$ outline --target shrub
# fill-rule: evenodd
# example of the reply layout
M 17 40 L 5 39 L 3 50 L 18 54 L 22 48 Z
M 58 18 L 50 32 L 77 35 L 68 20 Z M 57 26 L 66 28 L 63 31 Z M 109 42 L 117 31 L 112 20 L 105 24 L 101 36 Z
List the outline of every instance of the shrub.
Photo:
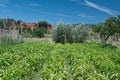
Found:
M 54 30 L 53 33 L 53 40 L 57 43 L 65 43 L 65 25 L 61 24 L 60 24 L 56 27 L 58 28 Z
M 80 43 L 85 42 L 86 39 L 88 35 L 88 31 L 87 27 L 83 26 L 81 26 L 79 25 L 74 27 L 73 25 L 66 25 L 60 24 L 56 26 L 58 27 L 54 30 L 53 35 L 53 40 L 57 43 L 63 43 L 67 42 L 72 43 Z
M 44 37 L 44 35 L 47 31 L 47 29 L 43 27 L 42 28 L 38 28 L 33 31 L 32 34 L 33 37 L 41 37 L 39 38 Z
M 65 30 L 66 42 L 73 43 L 74 41 L 74 39 L 73 39 L 75 35 L 74 36 L 73 26 L 71 25 L 66 25 Z
M 118 48 L 111 43 L 109 43 L 101 42 L 100 45 L 101 48 L 108 48 L 112 49 L 116 49 Z
M 73 39 L 74 39 L 74 42 L 79 43 L 85 42 L 88 35 L 88 31 L 87 27 L 83 26 L 79 26 L 79 25 L 73 28 L 74 31 L 73 32 L 75 35 Z

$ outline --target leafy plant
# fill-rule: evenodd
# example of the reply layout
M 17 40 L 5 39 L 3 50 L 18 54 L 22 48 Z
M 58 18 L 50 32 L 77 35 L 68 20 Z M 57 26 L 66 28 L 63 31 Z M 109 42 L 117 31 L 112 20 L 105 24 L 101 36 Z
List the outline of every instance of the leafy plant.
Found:
M 109 48 L 102 48 L 96 43 L 80 43 L 82 44 L 75 43 L 71 44 L 67 43 L 63 44 L 48 43 L 44 42 L 43 43 L 35 42 L 33 43 L 26 43 L 10 46 L 0 46 L 0 79 L 5 80 L 41 80 L 39 79 L 48 80 L 60 80 L 58 79 L 65 80 L 110 80 L 119 80 L 120 78 L 120 50 L 112 50 Z
M 54 29 L 53 36 L 53 40 L 57 43 L 63 43 L 67 42 L 72 43 L 80 43 L 85 42 L 88 35 L 88 28 L 84 26 L 81 26 L 77 25 L 79 26 L 67 25 L 59 24 L 55 30 Z
M 46 36 L 43 34 L 47 33 L 47 29 L 43 27 L 42 28 L 38 28 L 33 31 L 32 34 L 33 37 L 41 37 L 39 38 Z
M 61 24 L 58 25 L 56 30 L 54 30 L 53 35 L 53 40 L 57 43 L 65 43 L 65 25 Z
M 103 48 L 108 48 L 112 49 L 116 49 L 118 48 L 111 43 L 106 43 L 102 42 L 101 44 L 100 42 L 100 46 Z

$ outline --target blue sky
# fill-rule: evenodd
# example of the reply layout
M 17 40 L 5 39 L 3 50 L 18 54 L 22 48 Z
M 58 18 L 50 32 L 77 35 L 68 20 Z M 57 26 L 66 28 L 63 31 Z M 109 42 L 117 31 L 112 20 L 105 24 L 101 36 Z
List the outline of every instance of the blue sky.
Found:
M 0 0 L 0 18 L 14 18 L 16 20 L 20 19 L 26 22 L 34 22 L 43 21 L 43 20 L 48 22 L 52 24 L 56 24 L 60 20 L 62 20 L 63 23 L 89 23 L 91 24 L 96 23 L 94 24 L 104 22 L 106 18 L 109 18 L 111 16 L 118 16 L 116 15 L 120 14 L 120 0 Z

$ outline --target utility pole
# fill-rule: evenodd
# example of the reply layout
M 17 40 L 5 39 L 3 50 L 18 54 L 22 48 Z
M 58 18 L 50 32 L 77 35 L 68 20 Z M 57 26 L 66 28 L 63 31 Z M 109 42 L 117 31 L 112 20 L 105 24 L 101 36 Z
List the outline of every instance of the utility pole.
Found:
M 3 18 L 3 26 L 5 29 L 5 20 Z
M 61 18 L 60 18 L 57 24 L 58 26 L 61 22 L 62 24 L 63 19 Z

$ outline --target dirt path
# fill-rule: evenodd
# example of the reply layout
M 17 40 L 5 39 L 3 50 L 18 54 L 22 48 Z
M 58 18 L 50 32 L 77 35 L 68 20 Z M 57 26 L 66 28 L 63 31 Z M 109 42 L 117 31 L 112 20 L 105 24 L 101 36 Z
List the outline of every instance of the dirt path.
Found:
M 26 42 L 42 42 L 40 41 L 45 42 L 52 42 L 52 38 L 24 38 L 22 39 Z

